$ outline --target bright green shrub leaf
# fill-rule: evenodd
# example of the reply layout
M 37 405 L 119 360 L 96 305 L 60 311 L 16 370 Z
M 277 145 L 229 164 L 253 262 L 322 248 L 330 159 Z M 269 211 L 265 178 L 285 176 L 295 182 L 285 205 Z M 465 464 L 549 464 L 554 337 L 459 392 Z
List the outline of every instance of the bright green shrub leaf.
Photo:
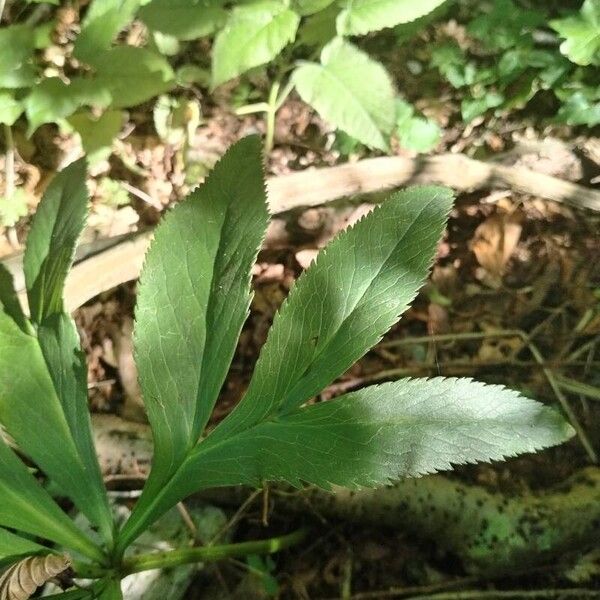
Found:
M 168 62 L 161 56 L 147 49 L 128 46 L 118 46 L 98 55 L 94 60 L 96 75 L 93 81 L 100 88 L 109 92 L 111 100 L 110 106 L 114 108 L 123 108 L 137 105 L 169 90 L 174 86 L 174 73 Z
M 574 92 L 570 90 L 565 93 L 561 93 L 562 104 L 557 114 L 557 120 L 574 126 L 579 125 L 584 125 L 591 127 L 600 124 L 600 85 L 597 90 L 586 88 L 581 89 Z
M 539 11 L 523 8 L 512 0 L 496 0 L 489 5 L 490 10 L 481 14 L 473 19 L 468 25 L 468 33 L 472 35 L 484 43 L 487 48 L 497 50 L 519 49 L 528 44 L 528 37 L 535 28 L 545 26 L 545 15 Z
M 98 557 L 98 552 L 82 532 L 77 529 L 73 522 L 58 506 L 46 491 L 40 485 L 26 467 L 7 446 L 0 436 L 0 498 L 0 526 L 7 527 L 43 538 L 79 551 L 93 558 Z M 0 329 L 4 319 L 0 314 Z M 6 338 L 1 337 L 3 344 Z
M 150 483 L 160 487 L 180 464 L 199 438 L 212 410 L 226 375 L 250 301 L 250 271 L 263 237 L 268 218 L 259 139 L 249 136 L 233 146 L 216 166 L 204 184 L 170 212 L 158 227 L 145 261 L 138 290 L 135 333 L 135 353 L 141 385 L 156 448 Z
M 564 40 L 560 47 L 561 52 L 567 56 L 574 63 L 585 66 L 592 64 L 600 65 L 600 0 L 585 0 L 579 14 L 562 19 L 552 21 L 550 24 Z
M 56 123 L 71 115 L 79 108 L 84 105 L 102 107 L 108 105 L 112 98 L 104 87 L 89 79 L 76 78 L 69 83 L 65 83 L 58 77 L 44 79 L 34 87 L 30 93 L 23 101 L 29 125 L 28 134 L 30 135 L 41 125 L 47 123 Z
M 295 70 L 291 79 L 303 100 L 314 107 L 324 118 L 368 146 L 386 150 L 388 146 L 386 135 L 393 130 L 395 118 L 394 89 L 389 75 L 383 66 L 353 45 L 340 39 L 335 39 L 324 48 L 321 55 L 321 64 L 304 63 Z
M 504 96 L 498 92 L 490 91 L 485 91 L 483 95 L 479 97 L 464 97 L 461 102 L 461 111 L 462 117 L 466 123 L 470 123 L 475 118 L 485 114 L 489 109 L 501 106 L 504 101 Z
M 5 565 L 15 561 L 23 557 L 44 552 L 48 553 L 48 549 L 26 538 L 14 534 L 5 529 L 0 528 L 0 568 Z
M 88 194 L 85 182 L 86 164 L 83 158 L 70 165 L 57 175 L 50 184 L 36 213 L 28 236 L 23 268 L 26 282 L 31 318 L 34 322 L 40 324 L 49 315 L 63 312 L 63 290 L 65 278 L 72 263 L 77 242 L 84 225 L 87 213 Z
M 215 87 L 243 73 L 251 68 L 267 63 L 274 59 L 287 44 L 294 40 L 300 19 L 296 13 L 285 7 L 284 3 L 269 1 L 249 5 L 236 7 L 232 12 L 224 29 L 217 35 L 213 49 L 212 64 L 212 85 Z
M 0 61 L 0 88 L 14 88 L 27 87 L 35 83 L 35 70 L 33 64 L 34 40 L 34 30 L 26 25 L 15 25 L 0 28 L 0 48 L 2 48 L 2 57 Z
M 397 110 L 397 116 L 396 131 L 401 144 L 404 148 L 418 152 L 427 152 L 436 146 L 440 139 L 441 134 L 439 126 L 434 122 L 418 116 L 414 116 L 414 108 L 409 104 L 402 100 L 396 102 Z
M 324 10 L 314 14 L 303 20 L 299 28 L 297 39 L 298 45 L 319 46 L 323 46 L 337 36 L 336 19 L 339 12 L 337 5 L 333 5 Z
M 27 194 L 24 189 L 19 188 L 14 190 L 10 196 L 6 196 L 0 197 L 0 225 L 4 227 L 13 227 L 20 219 L 28 214 Z
M 139 10 L 138 17 L 151 29 L 181 40 L 192 40 L 212 34 L 225 23 L 228 14 L 224 8 L 225 0 L 153 0 Z
M 489 386 L 470 379 L 440 378 L 404 380 L 366 388 L 332 400 L 272 416 L 225 439 L 208 438 L 195 448 L 172 482 L 155 500 L 155 506 L 169 506 L 201 488 L 244 484 L 259 486 L 265 481 L 284 481 L 296 486 L 306 483 L 326 488 L 336 485 L 352 488 L 381 486 L 404 477 L 421 475 L 451 468 L 455 465 L 500 459 L 562 443 L 573 435 L 573 430 L 558 413 L 501 386 Z
M 73 55 L 80 60 L 93 65 L 98 53 L 107 50 L 118 33 L 133 19 L 141 0 L 94 0 L 82 23 L 81 31 L 75 42 L 73 49 Z
M 427 276 L 452 203 L 452 194 L 448 189 L 433 186 L 410 189 L 396 194 L 352 228 L 338 236 L 300 277 L 275 319 L 259 358 L 248 390 L 238 407 L 212 434 L 219 440 L 272 416 L 292 411 L 324 388 L 368 351 L 398 319 L 414 298 Z
M 13 125 L 23 112 L 24 108 L 21 102 L 17 101 L 13 96 L 13 95 L 7 92 L 0 92 L 0 123 L 10 126 Z
M 109 110 L 102 113 L 99 117 L 95 117 L 93 113 L 88 111 L 75 113 L 67 119 L 69 123 L 81 137 L 82 145 L 87 157 L 88 162 L 92 164 L 105 159 L 110 155 L 111 151 L 112 143 L 119 133 L 123 124 L 124 116 L 123 112 L 119 110 Z
M 346 0 L 346 6 L 339 16 L 337 22 L 337 30 L 340 35 L 364 35 L 370 32 L 396 26 L 396 25 L 413 21 L 431 12 L 447 0 L 422 0 L 418 2 L 414 0 Z
M 301 16 L 305 16 L 312 15 L 321 11 L 330 6 L 335 0 L 292 0 L 292 9 Z

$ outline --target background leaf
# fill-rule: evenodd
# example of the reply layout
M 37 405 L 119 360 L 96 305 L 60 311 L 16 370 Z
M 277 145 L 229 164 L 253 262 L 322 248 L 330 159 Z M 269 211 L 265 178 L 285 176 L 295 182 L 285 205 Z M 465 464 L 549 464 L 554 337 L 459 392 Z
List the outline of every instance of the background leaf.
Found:
M 550 25 L 565 39 L 559 48 L 572 62 L 581 65 L 600 64 L 600 2 L 596 0 L 585 0 L 579 15 L 551 21 Z
M 262 349 L 246 394 L 239 405 L 211 435 L 220 440 L 276 414 L 284 414 L 293 410 L 320 391 L 375 345 L 406 309 L 424 282 L 430 267 L 452 203 L 453 193 L 444 187 L 415 187 L 395 194 L 369 215 L 331 242 L 312 265 L 302 274 L 275 318 L 266 342 Z
M 353 45 L 340 39 L 335 39 L 324 48 L 321 55 L 321 64 L 311 63 L 304 63 L 293 72 L 292 80 L 298 92 L 303 100 L 314 107 L 325 119 L 366 145 L 383 150 L 388 148 L 387 136 L 393 129 L 395 116 L 394 89 L 389 75 L 384 67 Z
M 225 23 L 227 13 L 223 6 L 226 2 L 223 0 L 152 0 L 139 10 L 138 16 L 150 29 L 176 38 L 180 40 L 192 40 L 212 34 Z
M 23 102 L 29 124 L 28 131 L 29 136 L 41 125 L 45 123 L 59 123 L 63 119 L 74 113 L 78 108 L 85 105 L 101 107 L 107 106 L 111 100 L 111 96 L 108 90 L 92 81 L 79 78 L 75 78 L 68 84 L 57 77 L 52 77 L 43 80 L 33 88 Z
M 31 86 L 35 81 L 35 70 L 33 64 L 34 42 L 34 30 L 26 25 L 14 25 L 0 28 L 0 46 L 2 50 L 2 60 L 0 60 L 0 88 L 17 88 Z
M 212 64 L 212 85 L 215 87 L 243 73 L 251 68 L 264 64 L 273 60 L 287 44 L 294 40 L 299 22 L 299 16 L 279 2 L 265 1 L 250 5 L 236 7 L 232 12 L 225 27 L 216 37 L 213 49 Z
M 96 86 L 109 94 L 111 99 L 110 106 L 114 108 L 123 108 L 137 105 L 171 89 L 174 85 L 174 73 L 168 62 L 160 55 L 147 49 L 129 46 L 117 46 L 95 57 L 93 65 L 96 70 L 96 75 L 93 81 Z
M 319 12 L 333 4 L 334 0 L 292 0 L 292 7 L 295 12 L 302 16 L 306 16 L 314 14 Z
M 81 61 L 93 64 L 98 53 L 109 49 L 113 40 L 122 29 L 133 19 L 141 0 L 94 0 L 82 23 L 81 31 L 74 43 L 73 55 Z
M 420 152 L 427 152 L 436 146 L 440 139 L 441 133 L 439 126 L 433 121 L 414 115 L 414 108 L 409 104 L 402 100 L 396 102 L 397 112 L 396 131 L 400 142 L 403 148 Z
M 11 195 L 0 197 L 0 225 L 4 227 L 13 227 L 20 219 L 28 214 L 27 194 L 24 189 L 18 188 L 13 191 Z
M 418 3 L 414 0 L 346 0 L 346 7 L 340 14 L 337 21 L 337 30 L 340 35 L 364 35 L 371 32 L 413 21 L 431 12 L 447 0 L 422 0 Z
M 81 137 L 82 145 L 89 163 L 92 164 L 105 159 L 110 155 L 113 141 L 118 135 L 124 122 L 124 113 L 119 110 L 107 110 L 98 117 L 87 111 L 74 114 L 67 119 L 69 123 Z
M 24 108 L 21 102 L 16 100 L 13 95 L 7 92 L 0 92 L 0 122 L 11 127 L 23 112 Z

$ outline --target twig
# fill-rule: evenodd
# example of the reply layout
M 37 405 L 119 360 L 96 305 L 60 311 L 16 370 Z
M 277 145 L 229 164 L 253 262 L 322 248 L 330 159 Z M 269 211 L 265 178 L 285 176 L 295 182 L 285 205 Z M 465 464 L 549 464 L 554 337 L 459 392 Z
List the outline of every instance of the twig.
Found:
M 248 508 L 262 492 L 262 490 L 258 489 L 248 496 L 235 513 L 229 520 L 213 537 L 208 543 L 207 545 L 213 545 L 217 541 L 221 539 L 225 533 L 239 521 Z
M 190 532 L 195 543 L 198 541 L 198 530 L 187 508 L 183 502 L 179 502 L 176 506 L 186 526 Z
M 139 199 L 148 204 L 154 208 L 159 211 L 163 210 L 162 204 L 153 199 L 150 195 L 138 188 L 132 185 L 125 181 L 120 181 L 121 186 L 127 191 Z
M 590 385 L 562 375 L 556 375 L 556 379 L 559 386 L 566 391 L 588 397 L 595 400 L 600 401 L 600 388 Z

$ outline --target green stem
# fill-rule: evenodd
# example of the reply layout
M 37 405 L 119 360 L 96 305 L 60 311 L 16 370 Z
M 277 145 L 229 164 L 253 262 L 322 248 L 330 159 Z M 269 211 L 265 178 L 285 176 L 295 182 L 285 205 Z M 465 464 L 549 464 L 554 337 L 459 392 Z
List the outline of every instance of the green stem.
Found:
M 272 151 L 274 143 L 275 121 L 276 114 L 278 107 L 277 105 L 280 86 L 280 82 L 275 81 L 271 88 L 268 101 L 266 138 L 265 143 L 265 154 L 268 155 Z
M 268 112 L 269 108 L 268 103 L 264 102 L 260 102 L 258 103 L 249 104 L 239 107 L 235 112 L 236 115 L 241 116 L 263 112 Z
M 122 576 L 149 570 L 169 568 L 192 563 L 217 561 L 226 558 L 233 558 L 246 556 L 252 554 L 272 554 L 296 544 L 303 540 L 307 534 L 307 529 L 300 529 L 290 534 L 268 539 L 223 545 L 207 546 L 191 548 L 183 548 L 171 551 L 133 556 L 123 561 Z

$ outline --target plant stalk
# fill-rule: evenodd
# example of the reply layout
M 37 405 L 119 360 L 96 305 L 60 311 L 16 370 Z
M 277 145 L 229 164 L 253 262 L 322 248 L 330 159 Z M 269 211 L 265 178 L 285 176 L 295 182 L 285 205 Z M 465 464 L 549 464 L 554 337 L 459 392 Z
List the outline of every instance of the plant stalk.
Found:
M 272 86 L 269 94 L 268 103 L 266 130 L 265 151 L 265 155 L 269 155 L 273 148 L 274 142 L 275 124 L 275 120 L 277 109 L 278 97 L 280 86 L 280 82 L 275 81 Z
M 292 546 L 303 540 L 307 534 L 307 529 L 300 529 L 292 533 L 282 536 L 268 539 L 231 544 L 190 548 L 183 548 L 171 551 L 133 556 L 124 561 L 122 574 L 126 575 L 154 569 L 168 568 L 200 562 L 210 562 L 224 559 L 241 557 L 253 554 L 272 554 Z

